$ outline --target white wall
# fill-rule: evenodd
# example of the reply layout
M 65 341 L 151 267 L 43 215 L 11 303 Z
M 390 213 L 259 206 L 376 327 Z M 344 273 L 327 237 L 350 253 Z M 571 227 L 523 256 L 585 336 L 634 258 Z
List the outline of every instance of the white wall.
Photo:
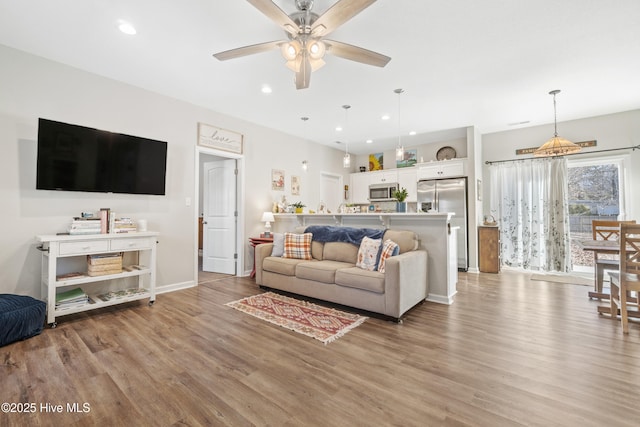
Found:
M 271 191 L 270 178 L 272 167 L 287 171 L 287 186 L 291 172 L 302 177 L 301 199 L 310 206 L 317 204 L 320 170 L 343 174 L 340 151 L 306 141 L 196 106 L 5 47 L 0 45 L 0 145 L 0 201 L 0 293 L 18 293 L 40 297 L 40 254 L 35 248 L 35 236 L 65 231 L 72 217 L 83 211 L 95 211 L 107 206 L 117 213 L 148 220 L 148 229 L 160 232 L 158 251 L 158 286 L 188 286 L 196 281 L 194 274 L 198 202 L 194 170 L 197 132 L 197 123 L 201 122 L 242 133 L 245 138 L 245 178 L 244 234 L 248 237 L 261 231 L 263 224 L 259 221 L 263 211 L 270 209 L 272 200 L 280 195 Z M 35 190 L 37 123 L 39 117 L 160 140 L 168 141 L 167 180 L 167 196 L 144 196 L 47 191 Z M 245 264 L 240 271 L 250 270 L 252 259 L 245 244 Z M 299 169 L 303 159 L 310 161 L 309 171 L 305 174 Z M 186 198 L 191 198 L 191 206 L 187 206 Z
M 558 123 L 558 135 L 575 142 L 597 140 L 597 146 L 592 148 L 585 148 L 581 153 L 569 158 L 583 158 L 619 156 L 628 152 L 629 160 L 625 166 L 627 170 L 627 185 L 629 200 L 628 219 L 640 220 L 640 150 L 628 150 L 588 154 L 592 151 L 640 145 L 640 110 L 619 113 Z M 484 161 L 495 161 L 530 157 L 531 155 L 515 156 L 515 150 L 520 148 L 537 147 L 553 136 L 554 129 L 552 124 L 483 135 L 482 140 L 483 145 L 482 150 Z M 489 213 L 489 178 L 488 165 L 483 166 L 484 185 L 483 208 L 485 213 Z

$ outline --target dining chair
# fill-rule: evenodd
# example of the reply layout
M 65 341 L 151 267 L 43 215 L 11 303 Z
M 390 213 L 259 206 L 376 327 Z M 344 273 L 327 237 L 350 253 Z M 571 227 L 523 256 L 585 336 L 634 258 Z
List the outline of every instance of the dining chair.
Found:
M 635 220 L 624 221 L 606 220 L 592 220 L 592 236 L 593 240 L 619 240 L 620 226 L 622 223 L 628 224 L 636 224 Z M 598 252 L 594 250 L 595 282 L 595 291 L 601 294 L 603 289 L 604 275 L 605 270 L 619 270 L 619 259 L 615 258 L 600 258 Z
M 620 229 L 620 264 L 619 271 L 609 273 L 611 280 L 611 292 L 610 299 L 611 317 L 616 320 L 619 307 L 620 311 L 623 333 L 628 334 L 628 306 L 632 304 L 629 300 L 632 292 L 636 292 L 635 304 L 637 312 L 639 307 L 638 302 L 640 299 L 638 294 L 640 291 L 640 225 L 622 223 Z

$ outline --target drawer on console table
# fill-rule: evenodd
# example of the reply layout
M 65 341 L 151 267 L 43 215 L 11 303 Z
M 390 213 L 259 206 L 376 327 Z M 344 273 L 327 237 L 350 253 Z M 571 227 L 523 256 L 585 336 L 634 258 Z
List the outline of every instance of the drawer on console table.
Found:
M 59 254 L 63 255 L 84 254 L 95 253 L 109 250 L 109 240 L 99 240 L 97 241 L 83 241 L 63 242 L 59 243 Z
M 152 246 L 153 242 L 152 238 L 145 237 L 147 238 L 129 238 L 115 239 L 111 240 L 110 250 L 124 250 L 148 248 Z

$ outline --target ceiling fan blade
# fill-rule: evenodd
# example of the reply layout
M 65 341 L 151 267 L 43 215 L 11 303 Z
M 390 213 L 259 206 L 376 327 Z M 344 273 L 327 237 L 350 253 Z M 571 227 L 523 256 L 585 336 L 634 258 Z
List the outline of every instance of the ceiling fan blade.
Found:
M 295 79 L 296 89 L 301 89 L 308 88 L 310 83 L 310 78 L 312 69 L 310 60 L 306 54 L 301 59 L 300 67 L 298 71 L 297 71 L 295 75 Z
M 374 3 L 377 0 L 340 0 L 332 6 L 314 22 L 311 31 L 314 36 L 326 35 L 333 31 L 338 27 Z
M 269 42 L 246 46 L 225 51 L 214 54 L 213 56 L 219 60 L 222 61 L 250 55 L 260 53 L 271 50 L 278 49 L 283 42 L 284 41 L 272 41 Z
M 271 0 L 246 0 L 251 4 L 287 32 L 293 35 L 297 35 L 299 31 L 298 25 L 281 9 Z
M 332 40 L 325 40 L 324 41 L 327 47 L 327 52 L 333 55 L 346 59 L 374 66 L 383 67 L 392 59 L 385 55 L 359 47 L 344 43 Z

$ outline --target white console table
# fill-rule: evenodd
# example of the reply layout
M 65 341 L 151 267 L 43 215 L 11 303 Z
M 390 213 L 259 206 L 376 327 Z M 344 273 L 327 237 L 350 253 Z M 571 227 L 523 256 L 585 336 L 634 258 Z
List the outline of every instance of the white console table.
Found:
M 47 323 L 55 327 L 57 317 L 127 302 L 148 298 L 150 306 L 155 301 L 157 232 L 134 232 L 132 233 L 84 235 L 44 235 L 36 236 L 42 255 L 42 275 L 41 288 L 42 298 L 47 301 Z M 113 254 L 123 253 L 123 270 L 119 273 L 96 276 L 87 276 L 87 256 L 98 254 Z M 56 308 L 56 294 L 82 286 L 84 292 L 89 295 L 89 302 L 83 305 L 66 308 Z M 70 273 L 79 273 L 77 277 L 64 277 Z M 134 289 L 133 292 L 117 292 Z M 109 297 L 103 297 L 110 292 Z

